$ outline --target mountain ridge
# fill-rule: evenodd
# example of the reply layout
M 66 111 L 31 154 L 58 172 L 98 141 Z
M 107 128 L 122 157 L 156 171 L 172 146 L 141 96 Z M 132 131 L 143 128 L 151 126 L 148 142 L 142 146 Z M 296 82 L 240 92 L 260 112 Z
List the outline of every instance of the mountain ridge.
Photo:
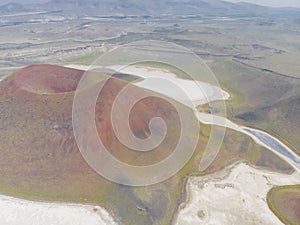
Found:
M 211 1 L 203 0 L 199 1 L 195 0 L 187 0 L 183 1 L 173 0 L 155 1 L 145 0 L 139 1 L 133 0 L 129 0 L 125 2 L 120 0 L 107 1 L 87 0 L 79 1 L 81 0 L 51 0 L 45 3 L 26 4 L 14 3 L 9 3 L 4 5 L 0 5 L 0 12 L 4 13 L 13 12 L 41 11 L 51 11 L 59 10 L 63 12 L 63 14 L 70 15 L 76 15 L 80 16 L 85 15 L 165 15 L 163 14 L 180 15 L 196 14 L 205 15 L 216 15 L 220 16 L 231 15 L 246 15 L 251 14 L 256 15 L 260 15 L 276 13 L 283 13 L 287 11 L 300 11 L 300 9 L 292 8 L 275 8 L 263 6 L 245 2 L 237 3 L 228 2 L 220 0 L 215 0 Z

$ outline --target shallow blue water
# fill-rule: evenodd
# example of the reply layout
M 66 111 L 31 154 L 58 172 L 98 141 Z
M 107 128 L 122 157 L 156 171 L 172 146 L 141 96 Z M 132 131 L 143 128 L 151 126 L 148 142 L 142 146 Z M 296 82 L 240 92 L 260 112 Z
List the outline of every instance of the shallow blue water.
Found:
M 287 157 L 293 161 L 294 162 L 300 165 L 300 160 L 298 156 L 292 153 L 290 149 L 282 143 L 273 137 L 266 133 L 258 130 L 244 128 L 244 130 L 254 135 L 261 141 L 268 146 L 277 152 Z

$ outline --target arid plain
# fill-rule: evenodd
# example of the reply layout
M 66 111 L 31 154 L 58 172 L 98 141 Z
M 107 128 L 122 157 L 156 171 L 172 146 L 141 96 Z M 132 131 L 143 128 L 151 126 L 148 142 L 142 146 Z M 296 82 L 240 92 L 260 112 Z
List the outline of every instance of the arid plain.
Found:
M 197 149 L 189 162 L 179 173 L 162 183 L 146 187 L 129 187 L 112 183 L 101 177 L 84 161 L 77 147 L 72 130 L 72 104 L 77 84 L 84 71 L 78 69 L 86 68 L 101 56 L 117 46 L 135 41 L 156 40 L 170 42 L 186 47 L 202 58 L 215 75 L 224 93 L 228 93 L 226 103 L 227 119 L 238 125 L 264 131 L 278 140 L 296 155 L 300 155 L 299 123 L 300 107 L 300 49 L 300 22 L 299 11 L 292 9 L 278 10 L 253 6 L 220 3 L 216 1 L 215 10 L 199 3 L 194 3 L 198 13 L 187 8 L 185 12 L 180 12 L 174 8 L 169 9 L 172 13 L 149 11 L 142 13 L 138 7 L 128 17 L 125 6 L 121 6 L 122 15 L 105 10 L 97 12 L 97 7 L 85 12 L 80 5 L 73 13 L 56 9 L 51 5 L 32 5 L 25 10 L 16 6 L 8 8 L 1 7 L 0 28 L 4 35 L 0 35 L 0 155 L 0 188 L 1 194 L 23 199 L 21 203 L 10 204 L 17 208 L 19 204 L 31 205 L 30 201 L 43 201 L 41 213 L 57 204 L 61 207 L 71 203 L 69 215 L 81 213 L 95 223 L 148 224 L 300 224 L 299 205 L 300 182 L 297 169 L 282 157 L 238 130 L 227 129 L 220 151 L 213 163 L 204 171 L 199 171 L 198 167 L 211 127 L 202 123 Z M 112 148 L 112 154 L 125 161 L 139 163 L 143 162 L 152 163 L 170 153 L 167 147 L 178 137 L 178 127 L 174 126 L 169 132 L 166 140 L 156 154 L 143 155 L 114 151 L 114 148 L 123 149 L 116 139 L 107 123 L 111 101 L 124 84 L 131 83 L 134 93 L 157 91 L 146 83 L 135 84 L 137 77 L 148 78 L 144 70 L 123 71 L 124 76 L 112 78 L 101 103 L 96 110 L 99 133 L 103 133 L 106 145 Z M 176 124 L 177 116 L 170 106 L 154 99 L 140 104 L 135 110 L 133 130 L 139 137 L 146 137 L 149 132 L 147 125 L 151 117 L 157 114 L 166 119 L 167 124 Z M 179 79 L 187 77 L 181 71 L 158 64 L 144 64 L 139 66 L 157 71 L 158 75 L 167 70 Z M 219 103 L 214 101 L 212 109 L 205 104 L 197 106 L 198 111 L 218 115 Z M 192 110 L 168 96 L 185 110 L 192 123 L 200 123 Z M 55 211 L 41 218 L 51 225 L 51 218 L 59 216 Z M 124 54 L 114 60 L 122 65 Z M 1 201 L 18 201 L 4 196 Z M 35 206 L 33 202 L 28 210 L 29 215 Z M 225 209 L 220 202 L 230 202 Z M 85 205 L 80 210 L 75 204 Z M 2 213 L 0 218 L 10 218 Z M 60 7 L 66 7 L 61 0 Z

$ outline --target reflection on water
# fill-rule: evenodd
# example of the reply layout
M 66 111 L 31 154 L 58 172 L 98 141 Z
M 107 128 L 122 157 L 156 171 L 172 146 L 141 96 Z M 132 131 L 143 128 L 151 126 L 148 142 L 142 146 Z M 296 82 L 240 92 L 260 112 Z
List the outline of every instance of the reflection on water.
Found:
M 300 164 L 300 161 L 298 157 L 292 153 L 290 149 L 278 140 L 266 133 L 261 131 L 247 128 L 244 128 L 244 130 L 254 135 L 261 141 L 265 144 L 267 145 L 275 151 L 289 158 L 295 162 L 296 163 Z

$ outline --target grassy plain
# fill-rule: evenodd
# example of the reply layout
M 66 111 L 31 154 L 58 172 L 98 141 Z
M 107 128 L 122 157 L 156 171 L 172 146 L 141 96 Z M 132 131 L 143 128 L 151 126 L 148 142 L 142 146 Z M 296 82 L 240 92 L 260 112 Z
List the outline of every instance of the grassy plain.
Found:
M 90 64 L 104 53 L 115 46 L 133 41 L 148 40 L 161 40 L 176 43 L 192 50 L 207 63 L 216 76 L 222 88 L 230 93 L 231 97 L 227 104 L 227 116 L 238 123 L 264 130 L 286 142 L 295 152 L 299 152 L 300 140 L 298 136 L 300 129 L 298 124 L 300 112 L 300 98 L 298 74 L 299 68 L 299 25 L 294 18 L 287 19 L 258 17 L 236 16 L 230 21 L 222 21 L 207 17 L 137 20 L 113 20 L 101 19 L 94 21 L 88 20 L 84 23 L 76 19 L 60 22 L 9 25 L 1 26 L 1 32 L 7 34 L 0 37 L 0 73 L 6 75 L 30 64 L 43 63 L 52 63 L 57 65 L 76 64 Z M 209 126 L 202 126 L 202 131 L 199 137 L 199 146 L 189 163 L 175 176 L 160 184 L 142 188 L 132 188 L 114 184 L 100 177 L 85 163 L 76 146 L 72 133 L 71 120 L 72 92 L 56 95 L 40 95 L 6 87 L 7 82 L 3 80 L 0 84 L 0 124 L 1 128 L 0 137 L 0 189 L 1 193 L 30 199 L 99 204 L 112 212 L 116 219 L 125 224 L 169 224 L 179 203 L 184 200 L 184 183 L 187 177 L 193 174 L 200 175 L 197 166 L 209 134 Z M 291 174 L 292 170 L 287 164 L 267 150 L 256 145 L 247 137 L 233 131 L 228 131 L 220 152 L 214 163 L 202 175 L 215 172 L 238 160 L 245 160 L 252 165 Z M 181 77 L 188 78 L 183 72 L 172 70 Z M 172 69 L 163 65 L 146 64 L 150 66 Z M 292 196 L 288 190 L 284 196 Z M 116 61 L 121 63 L 123 55 Z M 281 214 L 279 206 L 277 215 Z M 293 187 L 299 191 L 299 186 Z

